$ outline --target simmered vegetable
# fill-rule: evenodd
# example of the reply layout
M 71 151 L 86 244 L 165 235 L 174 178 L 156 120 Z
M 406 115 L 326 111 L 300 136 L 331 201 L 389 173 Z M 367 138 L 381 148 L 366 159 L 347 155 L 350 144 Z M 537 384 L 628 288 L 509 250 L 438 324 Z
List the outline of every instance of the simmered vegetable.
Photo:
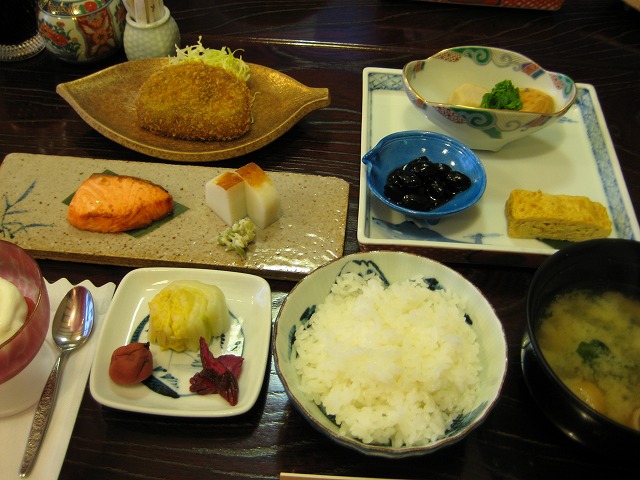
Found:
M 523 104 L 519 94 L 518 88 L 514 86 L 510 80 L 503 80 L 495 85 L 491 92 L 484 95 L 480 106 L 483 108 L 515 110 L 522 110 Z

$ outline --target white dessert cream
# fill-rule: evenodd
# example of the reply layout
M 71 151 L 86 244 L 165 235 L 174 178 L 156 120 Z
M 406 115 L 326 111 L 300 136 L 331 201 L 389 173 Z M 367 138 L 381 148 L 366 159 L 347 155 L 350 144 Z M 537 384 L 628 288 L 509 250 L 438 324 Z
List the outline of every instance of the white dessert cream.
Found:
M 4 278 L 0 277 L 0 344 L 12 337 L 21 327 L 26 319 L 28 311 L 28 307 L 24 298 L 16 286 L 12 283 Z

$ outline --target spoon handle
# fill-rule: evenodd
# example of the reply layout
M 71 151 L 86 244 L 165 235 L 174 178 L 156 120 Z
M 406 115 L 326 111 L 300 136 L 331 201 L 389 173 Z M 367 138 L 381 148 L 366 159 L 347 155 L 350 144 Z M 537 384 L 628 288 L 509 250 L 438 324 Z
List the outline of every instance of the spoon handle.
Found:
M 62 371 L 63 363 L 70 350 L 63 349 L 60 354 L 54 365 L 46 383 L 36 409 L 20 469 L 20 477 L 27 477 L 35 463 L 39 450 L 47 430 L 57 395 L 60 376 Z

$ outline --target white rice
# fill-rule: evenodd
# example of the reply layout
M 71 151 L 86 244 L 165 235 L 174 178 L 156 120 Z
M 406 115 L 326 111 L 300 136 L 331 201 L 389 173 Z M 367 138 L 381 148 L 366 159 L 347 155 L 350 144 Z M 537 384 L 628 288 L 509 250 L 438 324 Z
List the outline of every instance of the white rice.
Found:
M 393 284 L 386 289 L 378 278 L 365 280 L 353 273 L 340 277 L 325 301 L 319 305 L 310 320 L 311 327 L 296 331 L 294 363 L 303 392 L 330 415 L 334 416 L 342 434 L 357 438 L 368 444 L 390 444 L 394 447 L 422 445 L 440 439 L 457 415 L 469 412 L 475 407 L 480 366 L 478 345 L 475 333 L 465 321 L 464 308 L 459 298 L 442 289 L 430 290 L 420 278 Z

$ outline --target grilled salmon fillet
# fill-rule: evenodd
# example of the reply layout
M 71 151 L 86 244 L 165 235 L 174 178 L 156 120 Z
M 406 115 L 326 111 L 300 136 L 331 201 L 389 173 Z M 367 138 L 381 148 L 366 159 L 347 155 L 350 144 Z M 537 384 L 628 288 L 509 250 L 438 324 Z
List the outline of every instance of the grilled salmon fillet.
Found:
M 93 174 L 79 186 L 69 206 L 67 216 L 69 223 L 78 229 L 91 231 L 108 233 L 121 232 L 144 227 L 172 213 L 174 204 L 172 196 L 162 187 L 146 180 L 134 177 L 108 174 Z
M 196 61 L 167 66 L 154 73 L 141 86 L 134 104 L 139 124 L 144 128 L 154 133 L 186 140 L 225 141 L 239 138 L 249 130 L 251 119 L 252 96 L 246 82 L 222 68 Z

